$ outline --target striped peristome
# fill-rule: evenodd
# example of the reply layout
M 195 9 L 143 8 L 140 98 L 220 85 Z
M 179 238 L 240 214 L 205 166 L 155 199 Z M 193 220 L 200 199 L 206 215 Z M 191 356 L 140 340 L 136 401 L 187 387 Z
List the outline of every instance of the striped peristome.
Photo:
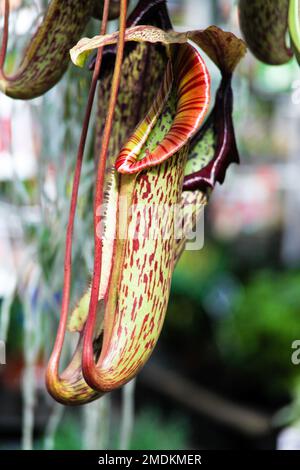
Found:
M 148 152 L 141 160 L 139 156 L 143 143 L 143 139 L 147 137 L 153 125 L 154 119 L 158 115 L 157 110 L 160 106 L 158 101 L 163 102 L 168 91 L 169 87 L 165 85 L 168 81 L 170 76 L 169 67 L 167 68 L 163 85 L 153 106 L 148 114 L 122 149 L 116 161 L 116 169 L 121 173 L 131 174 L 136 173 L 146 168 L 160 164 L 182 148 L 200 127 L 207 110 L 210 98 L 210 77 L 206 66 L 201 56 L 195 47 L 189 44 L 182 44 L 175 47 L 173 65 L 177 91 L 177 106 L 175 118 L 169 131 L 152 152 Z M 146 137 L 142 137 L 144 132 Z
M 166 72 L 165 70 L 163 81 L 151 107 L 147 114 L 137 127 L 132 135 L 128 140 L 121 150 L 115 164 L 116 169 L 121 173 L 135 173 L 144 168 L 147 164 L 148 155 L 141 160 L 137 160 L 156 122 L 166 103 L 173 85 L 173 73 L 171 60 L 169 60 L 166 67 Z

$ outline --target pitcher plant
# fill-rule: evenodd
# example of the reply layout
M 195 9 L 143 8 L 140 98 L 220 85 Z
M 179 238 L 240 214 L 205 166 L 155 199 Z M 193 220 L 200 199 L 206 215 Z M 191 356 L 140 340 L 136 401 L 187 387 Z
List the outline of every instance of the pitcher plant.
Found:
M 66 241 L 61 315 L 54 347 L 47 367 L 46 380 L 48 391 L 58 402 L 70 405 L 87 403 L 125 384 L 137 375 L 149 358 L 158 340 L 167 310 L 173 271 L 185 245 L 189 230 L 193 230 L 215 184 L 223 183 L 228 164 L 239 161 L 232 116 L 233 98 L 231 82 L 233 72 L 246 51 L 245 42 L 213 25 L 203 30 L 179 32 L 173 30 L 165 0 L 140 0 L 129 16 L 127 1 L 69 0 L 51 0 L 42 23 L 27 47 L 20 65 L 14 74 L 8 76 L 4 70 L 8 36 L 9 4 L 6 0 L 4 29 L 0 61 L 0 89 L 13 98 L 30 99 L 45 93 L 61 79 L 70 61 L 79 67 L 88 66 L 92 71 L 92 78 L 75 168 Z M 82 162 L 91 112 L 98 84 L 97 101 L 95 156 L 96 171 L 93 212 L 94 222 L 94 265 L 91 282 L 73 310 L 69 313 L 72 257 L 72 237 Z M 61 354 L 67 330 L 78 337 L 77 346 L 67 367 L 60 372 Z M 212 107 L 210 75 L 201 51 L 217 66 L 222 75 Z M 80 39 L 91 16 L 102 19 L 99 37 Z M 119 31 L 106 34 L 108 19 L 119 17 Z M 185 230 L 179 235 L 178 228 L 185 220 Z M 179 209 L 179 223 L 174 208 Z

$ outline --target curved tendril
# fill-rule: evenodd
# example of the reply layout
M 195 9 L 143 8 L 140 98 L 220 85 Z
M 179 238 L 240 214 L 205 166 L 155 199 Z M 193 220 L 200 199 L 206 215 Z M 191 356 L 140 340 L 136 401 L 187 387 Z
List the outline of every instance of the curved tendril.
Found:
M 63 347 L 69 311 L 70 296 L 72 256 L 72 241 L 78 194 L 84 152 L 89 125 L 90 117 L 96 89 L 99 72 L 101 67 L 103 48 L 99 48 L 97 55 L 96 63 L 91 83 L 81 136 L 77 156 L 72 192 L 66 238 L 65 256 L 64 263 L 64 279 L 62 303 L 60 320 L 54 348 L 47 367 L 46 377 L 47 387 L 52 396 L 60 400 L 65 390 L 64 382 L 59 375 L 59 364 Z M 106 34 L 110 0 L 105 0 L 100 34 Z
M 93 389 L 101 391 L 100 380 L 100 373 L 94 358 L 93 343 L 94 330 L 96 322 L 96 317 L 100 282 L 101 278 L 102 252 L 102 234 L 97 233 L 97 227 L 101 219 L 96 211 L 101 207 L 103 200 L 103 191 L 106 161 L 114 114 L 120 82 L 121 72 L 125 41 L 126 20 L 127 8 L 127 0 L 121 0 L 120 11 L 120 16 L 119 35 L 114 72 L 112 82 L 111 93 L 101 148 L 98 165 L 96 190 L 94 208 L 94 244 L 95 248 L 94 259 L 94 269 L 91 290 L 91 295 L 89 307 L 89 313 L 84 332 L 84 337 L 82 359 L 82 370 L 84 378 Z M 104 352 L 104 344 L 101 352 Z
M 111 4 L 110 6 L 108 19 L 116 19 L 119 17 L 120 11 L 120 0 L 111 0 Z M 95 0 L 95 2 L 93 10 L 93 16 L 97 19 L 101 19 L 101 12 L 103 8 L 103 6 L 104 0 Z

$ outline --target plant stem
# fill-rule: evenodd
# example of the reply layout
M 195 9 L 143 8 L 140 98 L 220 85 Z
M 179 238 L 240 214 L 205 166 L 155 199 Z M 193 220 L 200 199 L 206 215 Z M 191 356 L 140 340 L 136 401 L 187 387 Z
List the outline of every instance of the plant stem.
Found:
M 64 266 L 64 280 L 61 313 L 59 325 L 53 352 L 50 358 L 47 372 L 47 376 L 53 374 L 57 377 L 60 358 L 63 346 L 69 310 L 71 282 L 72 270 L 72 243 L 74 224 L 78 195 L 82 164 L 92 108 L 94 100 L 97 83 L 102 61 L 103 48 L 99 48 L 98 50 L 95 68 L 93 74 L 81 135 L 78 151 L 74 176 L 68 223 L 67 227 Z M 100 34 L 102 35 L 106 33 L 110 0 L 105 0 Z
M 111 94 L 102 141 L 98 164 L 96 188 L 94 207 L 94 269 L 91 290 L 91 295 L 88 318 L 86 324 L 83 348 L 82 365 L 83 374 L 89 385 L 96 389 L 99 388 L 99 380 L 97 368 L 94 358 L 93 345 L 93 337 L 96 320 L 102 263 L 102 233 L 98 234 L 97 228 L 101 225 L 101 217 L 99 209 L 102 205 L 103 199 L 104 181 L 107 155 L 109 142 L 110 138 L 120 82 L 125 40 L 127 5 L 127 0 L 121 0 L 119 35 L 114 72 L 112 80 Z

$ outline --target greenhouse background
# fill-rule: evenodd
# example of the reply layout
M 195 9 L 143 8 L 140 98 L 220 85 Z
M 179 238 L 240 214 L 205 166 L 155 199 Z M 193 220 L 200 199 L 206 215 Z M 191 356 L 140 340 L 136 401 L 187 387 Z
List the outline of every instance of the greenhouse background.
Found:
M 0 449 L 300 449 L 300 360 L 293 354 L 300 346 L 300 182 L 300 70 L 295 59 L 282 66 L 268 66 L 258 61 L 249 52 L 239 66 L 233 82 L 235 95 L 234 117 L 241 164 L 229 166 L 225 183 L 217 186 L 205 211 L 203 249 L 196 251 L 186 251 L 176 267 L 165 325 L 154 353 L 135 381 L 95 402 L 79 408 L 67 408 L 56 403 L 47 393 L 44 382 L 45 367 L 53 345 L 60 309 L 65 229 L 70 198 L 72 174 L 90 78 L 89 70 L 82 71 L 71 65 L 62 81 L 43 97 L 28 101 L 13 101 L 0 93 L 0 294 L 1 302 L 0 337 L 3 347 L 0 369 Z M 171 17 L 175 29 L 181 31 L 204 28 L 208 25 L 215 24 L 241 37 L 235 0 L 168 0 Z M 74 270 L 77 274 L 73 289 L 73 301 L 92 271 L 93 255 L 91 193 L 94 169 L 93 156 L 84 163 L 74 241 Z M 39 20 L 47 1 L 13 0 L 11 16 L 8 67 L 13 68 L 26 41 Z M 217 68 L 209 62 L 215 91 L 219 78 Z M 88 37 L 96 33 L 98 25 L 96 21 L 89 25 Z M 88 149 L 92 156 L 93 136 L 89 134 Z M 73 342 L 70 337 L 67 349 L 72 350 Z

